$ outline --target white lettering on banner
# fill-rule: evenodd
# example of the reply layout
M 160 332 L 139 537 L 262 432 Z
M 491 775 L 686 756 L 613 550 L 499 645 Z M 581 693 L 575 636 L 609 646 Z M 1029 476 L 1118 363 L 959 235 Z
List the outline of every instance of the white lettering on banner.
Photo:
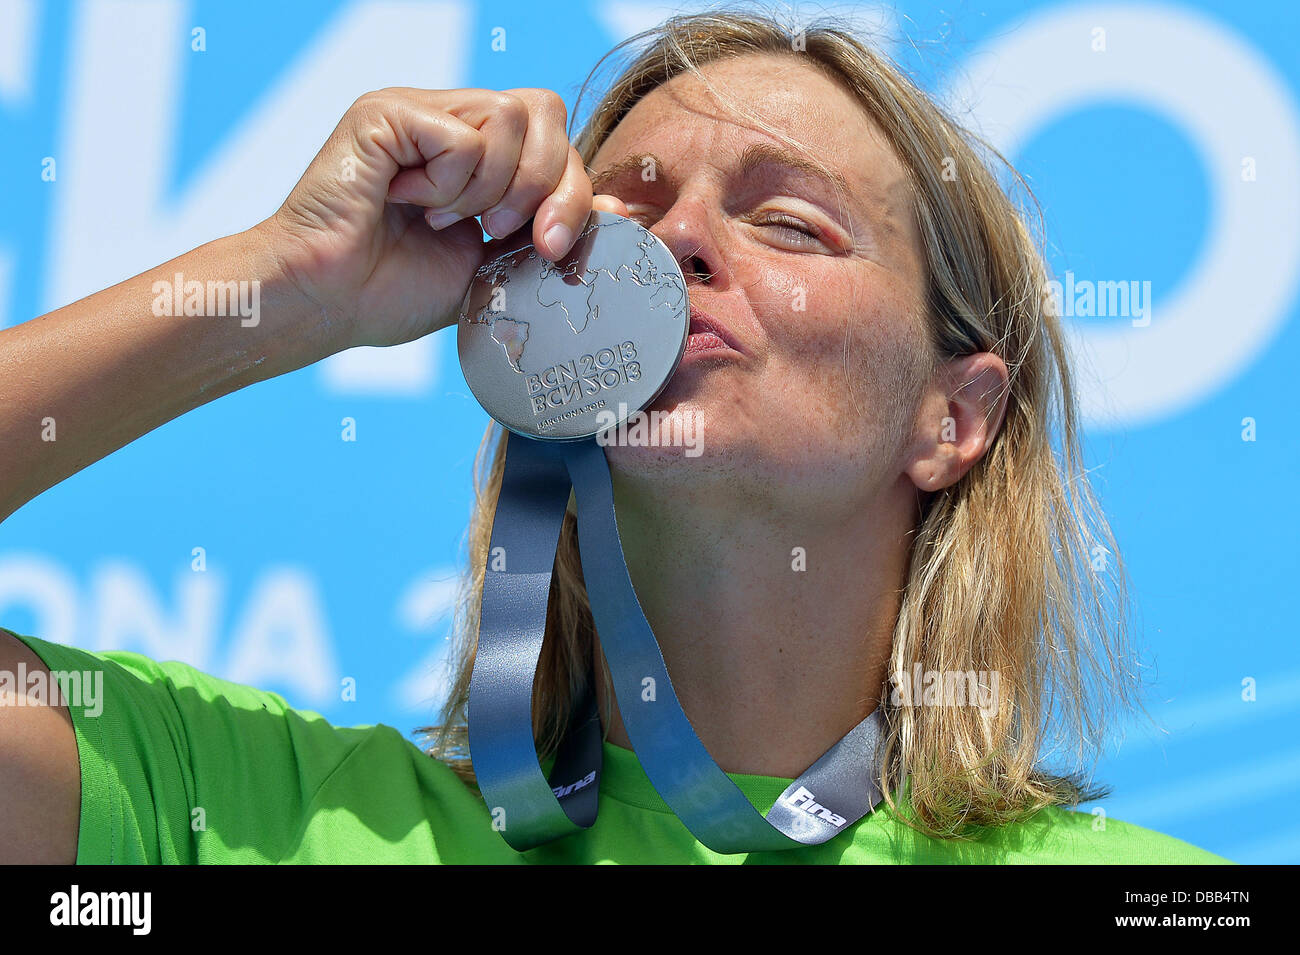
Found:
M 14 606 L 29 607 L 39 626 L 39 633 L 32 633 L 51 642 L 73 646 L 77 640 L 77 610 L 79 603 L 76 581 L 61 566 L 43 556 L 23 553 L 0 557 L 0 625 L 9 626 L 7 609 Z
M 817 802 L 814 794 L 801 785 L 783 802 L 786 806 L 818 817 L 830 823 L 837 828 L 842 827 L 847 821 L 844 817 L 834 813 Z
M 947 106 L 960 115 L 977 119 L 980 133 L 1014 162 L 1017 150 L 1045 125 L 1098 101 L 1132 102 L 1175 124 L 1199 150 L 1208 174 L 1211 212 L 1204 250 L 1180 285 L 1164 296 L 1148 328 L 1130 323 L 1066 323 L 1074 352 L 1092 367 L 1079 379 L 1082 410 L 1089 424 L 1120 427 L 1161 420 L 1207 398 L 1241 375 L 1274 338 L 1294 303 L 1300 272 L 1300 177 L 1300 112 L 1279 71 L 1259 49 L 1201 12 L 1164 5 L 1074 5 L 1033 12 L 1013 30 L 999 32 L 954 72 Z M 1082 41 L 1099 22 L 1124 41 L 1097 55 Z M 1246 142 L 1259 170 L 1274 169 L 1274 175 L 1242 187 L 1239 168 Z M 1176 216 L 1168 218 L 1168 228 L 1177 228 Z
M 26 611 L 34 622 L 22 629 L 46 641 L 98 650 L 132 650 L 156 660 L 176 659 L 210 674 L 262 688 L 272 684 L 284 687 L 296 705 L 322 708 L 335 701 L 340 672 L 316 578 L 300 568 L 271 568 L 256 576 L 230 630 L 229 659 L 223 668 L 213 655 L 226 607 L 224 581 L 217 571 L 178 573 L 169 598 L 142 567 L 117 560 L 91 568 L 85 596 L 80 593 L 73 576 L 43 556 L 11 554 L 0 558 L 0 623 L 12 627 L 13 611 Z
M 332 699 L 334 687 L 338 685 L 339 675 L 321 601 L 311 574 L 297 569 L 279 568 L 265 573 L 246 605 L 244 613 L 233 628 L 233 648 L 227 670 L 230 681 L 261 687 L 272 682 L 291 683 L 313 700 Z
M 101 650 L 133 649 L 153 659 L 180 659 L 201 670 L 210 671 L 222 588 L 221 576 L 216 572 L 197 574 L 190 572 L 175 575 L 170 614 L 164 608 L 164 600 L 149 575 L 140 566 L 120 561 L 112 561 L 97 566 L 90 575 L 91 605 L 94 609 L 88 620 L 91 649 Z M 50 640 L 41 632 L 34 635 Z
M 14 108 L 24 105 L 29 101 L 34 84 L 39 34 L 37 21 L 35 0 L 8 0 L 0 5 L 0 104 Z
M 419 638 L 439 637 L 431 649 L 400 678 L 393 691 L 395 703 L 410 711 L 427 712 L 441 705 L 451 691 L 452 675 L 448 662 L 447 624 L 454 608 L 460 582 L 458 568 L 448 566 L 435 568 L 419 575 L 404 591 L 398 601 L 397 616 L 399 625 L 413 636 Z
M 51 254 L 43 310 L 55 308 L 138 273 L 215 237 L 243 230 L 277 207 L 360 92 L 394 86 L 451 89 L 465 85 L 473 8 L 462 2 L 362 2 L 346 5 L 258 96 L 247 115 L 171 199 L 175 177 L 171 162 L 185 114 L 179 99 L 195 57 L 175 38 L 188 35 L 191 15 L 185 4 L 107 1 L 77 5 L 66 56 L 68 93 L 54 153 L 72 171 L 51 195 Z M 434 385 L 443 336 L 428 336 L 392 348 L 351 348 L 320 363 L 320 382 L 341 393 L 425 397 Z M 109 229 L 86 228 L 87 209 Z M 104 143 L 129 142 L 131 149 L 104 149 Z

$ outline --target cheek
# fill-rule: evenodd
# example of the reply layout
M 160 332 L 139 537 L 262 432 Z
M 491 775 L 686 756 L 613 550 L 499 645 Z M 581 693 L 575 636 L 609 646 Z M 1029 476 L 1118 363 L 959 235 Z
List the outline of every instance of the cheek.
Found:
M 769 350 L 765 390 L 784 409 L 773 414 L 800 419 L 806 454 L 813 444 L 835 444 L 848 459 L 860 464 L 865 458 L 893 460 L 909 439 L 913 410 L 922 384 L 923 344 L 912 301 L 885 273 L 873 271 L 846 276 L 842 270 L 799 268 L 792 266 L 762 270 L 751 302 L 767 334 Z
M 822 400 L 852 402 L 854 396 L 891 394 L 898 398 L 900 385 L 908 395 L 916 388 L 915 375 L 920 360 L 920 333 L 909 298 L 884 276 L 843 275 L 811 268 L 799 269 L 793 266 L 781 269 L 767 268 L 760 273 L 760 295 L 751 295 L 751 303 L 767 334 L 771 361 L 815 391 Z

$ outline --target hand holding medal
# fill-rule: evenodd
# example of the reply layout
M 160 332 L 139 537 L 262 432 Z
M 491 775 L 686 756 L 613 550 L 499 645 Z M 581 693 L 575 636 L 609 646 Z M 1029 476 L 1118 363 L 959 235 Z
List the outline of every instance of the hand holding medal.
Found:
M 508 245 L 477 271 L 461 310 L 457 347 L 467 383 L 484 409 L 511 432 L 538 440 L 557 441 L 587 439 L 609 426 L 608 416 L 596 412 L 623 407 L 628 415 L 647 407 L 662 390 L 681 359 L 688 334 L 689 312 L 685 282 L 673 255 L 656 236 L 630 219 L 594 210 L 569 253 L 557 262 L 547 261 L 531 244 Z

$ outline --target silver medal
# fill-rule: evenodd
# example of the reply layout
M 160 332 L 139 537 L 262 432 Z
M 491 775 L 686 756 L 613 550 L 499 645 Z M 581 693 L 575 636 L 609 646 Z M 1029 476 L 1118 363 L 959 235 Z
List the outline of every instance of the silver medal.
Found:
M 458 352 L 464 378 L 484 410 L 507 429 L 530 438 L 561 441 L 589 438 L 646 407 L 658 396 L 681 361 L 689 329 L 689 306 L 684 278 L 676 259 L 662 242 L 644 227 L 622 216 L 594 210 L 569 253 L 556 264 L 544 259 L 530 243 L 499 253 L 479 269 L 470 284 L 458 321 Z

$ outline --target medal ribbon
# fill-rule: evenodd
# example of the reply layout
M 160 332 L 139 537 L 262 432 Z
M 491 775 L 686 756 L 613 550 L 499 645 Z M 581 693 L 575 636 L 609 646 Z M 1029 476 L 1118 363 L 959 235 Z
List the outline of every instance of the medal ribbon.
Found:
M 569 442 L 542 442 L 510 433 L 485 575 L 479 637 L 470 687 L 468 730 L 471 755 L 480 790 L 506 842 L 520 852 L 592 826 L 596 818 L 603 741 L 592 683 L 575 711 L 547 780 L 538 761 L 532 723 L 532 689 L 543 640 L 552 566 L 571 487 L 577 498 L 579 547 L 593 617 L 614 686 L 623 723 L 641 766 L 655 789 L 697 840 L 719 853 L 777 850 L 824 843 L 871 811 L 883 798 L 877 783 L 882 717 L 878 706 L 793 782 L 764 817 L 717 765 L 699 739 L 677 699 L 658 644 L 635 594 L 618 534 L 611 478 L 604 450 L 593 438 Z M 504 569 L 493 570 L 494 556 L 504 556 Z

